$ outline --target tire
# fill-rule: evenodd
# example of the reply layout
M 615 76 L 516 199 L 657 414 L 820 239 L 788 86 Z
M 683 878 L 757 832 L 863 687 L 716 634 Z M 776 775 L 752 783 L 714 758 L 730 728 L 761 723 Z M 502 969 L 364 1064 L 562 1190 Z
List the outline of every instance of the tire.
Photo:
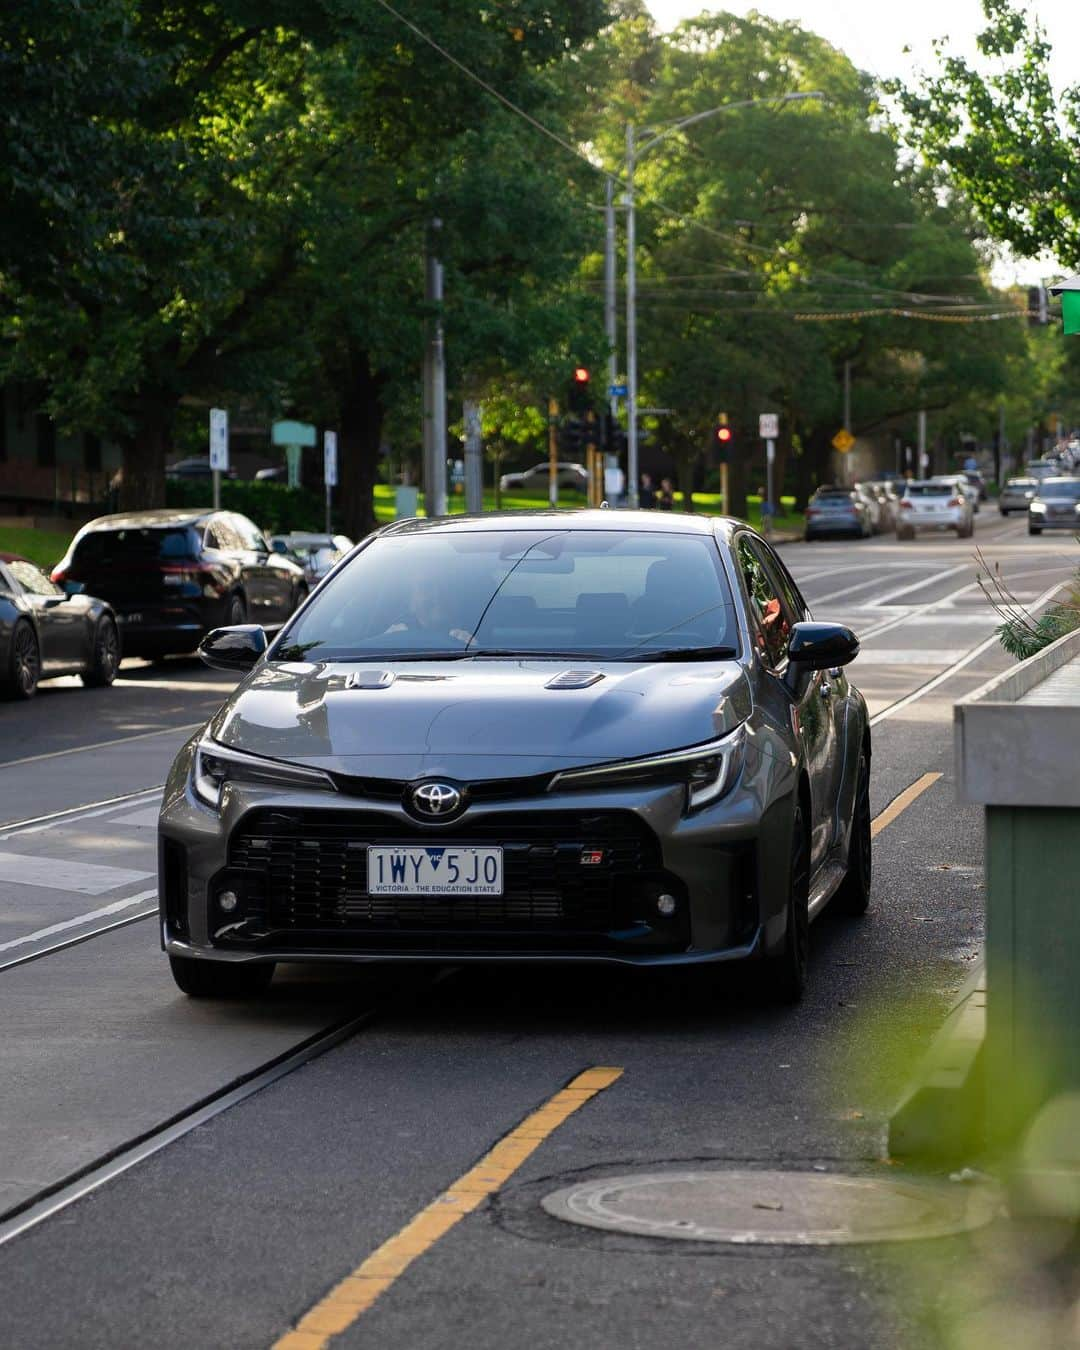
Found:
M 910 541 L 914 539 L 914 530 L 898 527 L 896 533 L 897 541 Z
M 95 634 L 93 655 L 91 665 L 81 676 L 84 686 L 91 688 L 112 686 L 117 674 L 121 658 L 119 634 L 116 625 L 112 619 L 106 616 L 100 620 Z
M 783 949 L 778 954 L 765 958 L 764 990 L 770 1003 L 795 1004 L 801 1000 L 806 986 L 809 943 L 809 839 L 801 802 L 797 802 L 794 810 L 787 904 L 787 920 Z
M 234 964 L 170 955 L 169 960 L 174 980 L 181 991 L 192 998 L 214 998 L 218 999 L 255 997 L 265 992 L 272 980 L 275 968 L 274 963 Z
M 958 539 L 963 539 L 972 538 L 974 530 L 973 522 L 967 526 L 957 526 L 957 535 Z
M 36 633 L 29 622 L 23 620 L 16 623 L 11 635 L 9 647 L 8 668 L 0 680 L 0 692 L 8 699 L 25 700 L 34 696 L 41 674 L 40 650 Z
M 1009 510 L 1003 507 L 999 507 L 999 513 L 1002 517 L 1006 517 L 1010 514 Z
M 239 593 L 235 593 L 230 598 L 226 613 L 226 627 L 242 625 L 247 622 L 247 606 L 244 597 Z
M 860 754 L 847 871 L 834 896 L 833 905 L 839 912 L 855 916 L 864 914 L 869 906 L 872 882 L 871 810 L 869 793 L 870 779 L 870 768 L 865 751 Z
M 1029 523 L 1028 530 L 1029 535 L 1041 535 L 1042 531 L 1042 527 L 1038 527 L 1034 526 Z

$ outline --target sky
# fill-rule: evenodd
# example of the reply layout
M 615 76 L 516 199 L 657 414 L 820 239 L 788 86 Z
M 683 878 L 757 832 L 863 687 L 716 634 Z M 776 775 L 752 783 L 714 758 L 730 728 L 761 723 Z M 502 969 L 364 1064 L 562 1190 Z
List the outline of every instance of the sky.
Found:
M 905 0 L 890 4 L 860 0 L 756 0 L 756 4 L 730 0 L 710 4 L 707 0 L 646 0 L 659 26 L 666 29 L 707 9 L 725 9 L 740 15 L 755 9 L 775 19 L 798 21 L 802 26 L 816 32 L 847 54 L 857 66 L 879 77 L 909 78 L 920 68 L 935 69 L 932 41 L 936 38 L 949 38 L 949 49 L 970 58 L 975 55 L 974 35 L 986 24 L 980 0 Z M 1053 47 L 1052 72 L 1057 88 L 1080 82 L 1080 0 L 1036 0 L 1025 7 L 1039 18 Z M 1015 279 L 1026 285 L 1039 279 L 1043 271 L 1039 264 L 1003 258 L 994 269 L 994 280 L 1000 285 Z

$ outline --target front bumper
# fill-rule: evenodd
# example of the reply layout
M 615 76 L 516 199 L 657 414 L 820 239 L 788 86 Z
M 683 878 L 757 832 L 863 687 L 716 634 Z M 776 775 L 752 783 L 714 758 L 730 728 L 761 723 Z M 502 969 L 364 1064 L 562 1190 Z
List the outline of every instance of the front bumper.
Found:
M 159 862 L 163 946 L 170 954 L 231 962 L 276 961 L 590 962 L 653 965 L 733 960 L 748 957 L 783 931 L 791 802 L 784 799 L 762 814 L 759 795 L 739 784 L 723 799 L 689 818 L 682 814 L 683 789 L 669 787 L 559 793 L 474 805 L 453 826 L 420 826 L 397 804 L 323 792 L 233 789 L 220 817 L 195 801 L 187 787 L 168 796 L 161 816 Z M 486 899 L 367 895 L 366 845 L 417 843 L 503 846 L 505 895 Z M 216 898 L 226 889 L 238 895 L 238 908 L 225 915 Z M 656 904 L 661 894 L 676 898 L 675 914 L 663 917 Z M 582 856 L 597 853 L 603 862 L 583 864 Z

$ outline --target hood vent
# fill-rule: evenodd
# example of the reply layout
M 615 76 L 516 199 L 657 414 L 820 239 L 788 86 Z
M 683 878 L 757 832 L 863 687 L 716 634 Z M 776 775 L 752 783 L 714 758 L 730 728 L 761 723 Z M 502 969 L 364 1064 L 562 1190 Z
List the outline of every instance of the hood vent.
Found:
M 395 678 L 393 672 L 374 670 L 361 670 L 352 672 L 345 679 L 344 688 L 348 690 L 357 689 L 365 690 L 382 689 L 390 687 Z
M 544 688 L 561 690 L 572 689 L 583 689 L 591 686 L 603 679 L 604 675 L 600 672 L 583 670 L 570 670 L 561 673 L 546 684 Z

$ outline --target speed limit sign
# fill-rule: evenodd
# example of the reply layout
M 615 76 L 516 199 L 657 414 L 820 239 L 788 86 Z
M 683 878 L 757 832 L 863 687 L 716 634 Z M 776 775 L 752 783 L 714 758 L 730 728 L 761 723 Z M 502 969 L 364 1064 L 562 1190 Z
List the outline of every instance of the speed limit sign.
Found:
M 772 440 L 778 438 L 779 428 L 779 419 L 777 414 L 771 413 L 761 413 L 759 417 L 759 438 L 766 440 Z

